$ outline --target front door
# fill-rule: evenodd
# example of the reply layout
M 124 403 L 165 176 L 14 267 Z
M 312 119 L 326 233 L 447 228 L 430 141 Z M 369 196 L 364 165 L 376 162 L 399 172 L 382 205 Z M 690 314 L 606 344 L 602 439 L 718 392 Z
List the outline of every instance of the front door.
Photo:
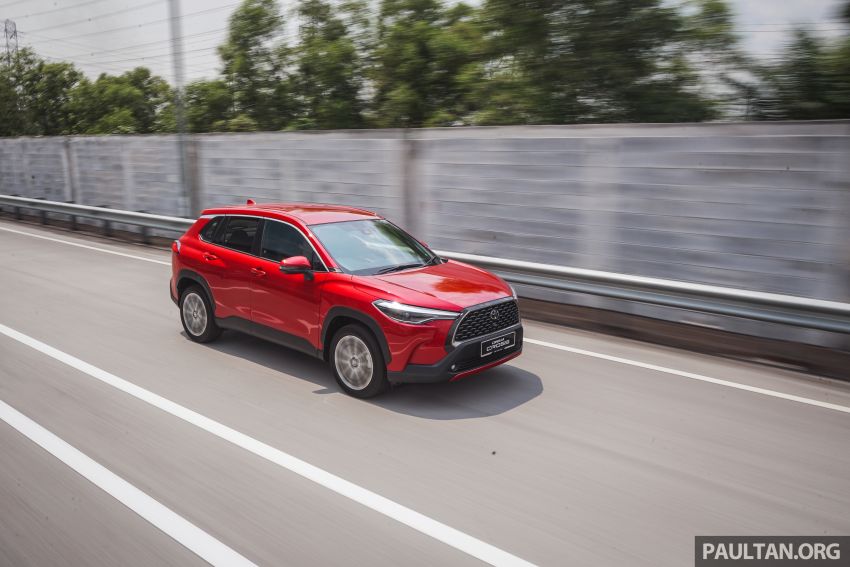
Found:
M 303 340 L 317 348 L 319 341 L 319 320 L 320 286 L 328 275 L 323 264 L 310 244 L 298 228 L 290 224 L 272 219 L 266 219 L 263 227 L 259 249 L 259 258 L 254 258 L 255 275 L 251 292 L 251 317 L 254 322 L 288 334 L 296 341 Z M 310 260 L 316 272 L 310 275 L 281 273 L 279 269 L 280 260 L 294 256 L 305 256 Z

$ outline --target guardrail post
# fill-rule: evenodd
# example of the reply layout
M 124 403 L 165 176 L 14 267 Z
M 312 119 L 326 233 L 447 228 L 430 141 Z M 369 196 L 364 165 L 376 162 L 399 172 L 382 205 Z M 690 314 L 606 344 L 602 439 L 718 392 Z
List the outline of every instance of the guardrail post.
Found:
M 149 228 L 145 225 L 140 225 L 140 236 L 143 244 L 150 245 L 150 233 Z M 144 210 L 140 210 L 136 212 L 144 213 L 148 213 L 150 211 Z
M 107 220 L 104 220 L 103 229 L 104 235 L 108 237 L 113 236 L 113 233 L 111 221 Z M 105 205 L 101 205 L 102 208 L 109 208 L 109 205 L 103 204 Z
M 72 214 L 73 215 L 69 215 L 70 230 L 74 231 L 78 230 L 78 227 L 77 216 Z M 72 200 L 69 200 L 64 202 L 72 204 L 75 202 Z
M 47 224 L 47 212 L 43 210 L 39 211 L 40 222 L 43 226 Z M 36 197 L 36 199 L 42 200 L 46 200 L 46 198 L 44 197 Z

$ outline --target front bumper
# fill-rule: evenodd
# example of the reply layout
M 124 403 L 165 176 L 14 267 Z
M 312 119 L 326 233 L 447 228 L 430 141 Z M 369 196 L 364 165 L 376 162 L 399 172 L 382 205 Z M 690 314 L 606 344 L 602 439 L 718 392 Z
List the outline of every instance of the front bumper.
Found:
M 454 381 L 464 377 L 499 365 L 519 356 L 522 352 L 523 340 L 523 329 L 521 323 L 507 328 L 463 342 L 455 346 L 447 356 L 437 363 L 429 365 L 408 364 L 403 371 L 395 372 L 388 372 L 388 378 L 390 382 L 399 383 L 428 383 Z M 481 357 L 480 353 L 482 341 L 493 339 L 512 332 L 516 333 L 515 343 L 512 347 L 485 357 Z

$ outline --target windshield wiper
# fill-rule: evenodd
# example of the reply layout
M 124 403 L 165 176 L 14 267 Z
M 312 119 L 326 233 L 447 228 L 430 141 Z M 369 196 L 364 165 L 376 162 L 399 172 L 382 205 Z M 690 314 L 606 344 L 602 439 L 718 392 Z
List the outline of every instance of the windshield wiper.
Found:
M 389 273 L 407 269 L 419 267 L 426 265 L 427 264 L 420 263 L 416 263 L 403 264 L 382 269 L 377 272 L 376 271 L 376 275 Z

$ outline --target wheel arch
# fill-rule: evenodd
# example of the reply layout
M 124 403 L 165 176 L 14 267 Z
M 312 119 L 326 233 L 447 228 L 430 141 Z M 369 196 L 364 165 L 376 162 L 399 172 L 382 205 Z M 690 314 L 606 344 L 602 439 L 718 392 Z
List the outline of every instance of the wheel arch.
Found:
M 391 356 L 386 338 L 378 323 L 369 315 L 351 308 L 339 306 L 335 306 L 330 309 L 324 319 L 321 332 L 322 356 L 327 361 L 330 355 L 330 343 L 333 339 L 334 334 L 341 328 L 347 324 L 358 323 L 364 326 L 371 332 L 378 343 L 384 358 L 385 364 L 390 364 Z
M 191 285 L 196 284 L 202 288 L 206 294 L 213 312 L 213 316 L 215 316 L 216 303 L 212 291 L 203 276 L 192 270 L 186 269 L 182 269 L 178 274 L 177 285 L 176 283 L 177 299 L 179 300 L 184 290 Z

